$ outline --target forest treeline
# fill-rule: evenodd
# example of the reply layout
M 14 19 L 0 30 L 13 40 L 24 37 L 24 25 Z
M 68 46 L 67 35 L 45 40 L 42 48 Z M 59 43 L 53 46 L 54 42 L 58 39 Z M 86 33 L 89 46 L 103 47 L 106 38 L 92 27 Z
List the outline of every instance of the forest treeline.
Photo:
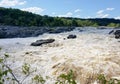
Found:
M 116 27 L 120 27 L 120 20 L 118 20 L 111 18 L 102 18 L 86 19 L 77 18 L 67 17 L 53 17 L 45 15 L 43 16 L 36 14 L 30 13 L 32 12 L 22 11 L 18 9 L 8 8 L 6 8 L 0 7 L 0 25 L 4 25 L 17 26 L 40 26 L 38 27 L 43 26 L 53 27 L 60 26 L 74 26 L 78 27 L 87 26 L 95 26 L 93 27 L 101 26 Z

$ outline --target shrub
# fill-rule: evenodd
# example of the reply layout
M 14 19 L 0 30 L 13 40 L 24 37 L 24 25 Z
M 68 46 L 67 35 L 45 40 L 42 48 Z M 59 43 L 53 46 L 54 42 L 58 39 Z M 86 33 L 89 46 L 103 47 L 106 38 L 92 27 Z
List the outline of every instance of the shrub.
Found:
M 11 80 L 15 81 L 19 84 L 21 84 L 19 82 L 13 73 L 11 69 L 7 64 L 6 66 L 6 62 L 5 64 L 7 57 L 8 59 L 9 55 L 5 53 L 4 56 L 5 57 L 0 57 L 0 84 L 4 84 L 5 80 Z M 12 77 L 9 77 L 8 74 L 8 72 L 11 76 L 12 74 Z
M 26 75 L 30 73 L 30 65 L 26 63 L 22 66 L 22 72 Z
M 41 75 L 37 75 L 33 78 L 31 79 L 38 84 L 41 83 L 39 84 L 44 84 L 45 82 L 45 81 Z
M 57 82 L 54 84 L 77 84 L 74 79 L 74 75 L 72 70 L 70 70 L 70 72 L 66 74 L 61 74 L 58 78 Z
M 0 49 L 1 50 L 2 50 L 1 46 Z
M 112 78 L 108 80 L 106 78 L 104 75 L 105 74 L 99 74 L 97 80 L 98 78 L 99 83 L 102 84 L 120 84 L 120 80 Z

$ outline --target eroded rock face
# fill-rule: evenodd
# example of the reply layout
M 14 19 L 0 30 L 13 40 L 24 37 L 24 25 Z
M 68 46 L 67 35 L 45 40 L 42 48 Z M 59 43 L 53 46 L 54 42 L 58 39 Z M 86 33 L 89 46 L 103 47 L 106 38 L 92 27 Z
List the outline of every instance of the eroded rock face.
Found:
M 55 39 L 47 39 L 43 40 L 38 40 L 35 42 L 31 43 L 31 46 L 42 46 L 40 45 L 51 43 L 55 41 Z
M 120 39 L 120 30 L 113 30 L 108 33 L 110 34 L 114 34 L 116 39 Z
M 78 37 L 76 35 L 72 35 L 72 34 L 68 36 L 67 39 L 74 39 Z

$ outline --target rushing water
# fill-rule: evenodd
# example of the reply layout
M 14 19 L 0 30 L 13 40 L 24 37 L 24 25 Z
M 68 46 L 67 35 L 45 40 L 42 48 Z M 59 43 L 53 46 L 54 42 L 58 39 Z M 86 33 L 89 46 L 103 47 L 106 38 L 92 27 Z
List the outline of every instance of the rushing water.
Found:
M 66 73 L 72 69 L 76 77 L 76 80 L 78 84 L 84 84 L 88 83 L 88 80 L 92 84 L 95 82 L 97 73 L 98 74 L 105 74 L 108 78 L 115 77 L 119 79 L 120 79 L 120 43 L 118 39 L 115 39 L 113 35 L 111 35 L 107 34 L 113 29 L 105 29 L 87 28 L 81 29 L 83 28 L 77 28 L 76 30 L 69 32 L 62 33 L 58 34 L 44 34 L 40 36 L 36 37 L 22 38 L 4 39 L 0 39 L 0 47 L 2 48 L 1 53 L 0 51 L 1 56 L 5 53 L 11 54 L 7 61 L 7 63 L 11 68 L 12 69 L 19 80 L 22 80 L 25 76 L 22 72 L 22 68 L 21 68 L 24 63 L 27 63 L 31 65 L 31 71 L 36 69 L 36 72 L 31 73 L 31 75 L 24 80 L 22 84 L 33 84 L 32 80 L 30 79 L 32 78 L 37 74 L 41 74 L 45 79 L 47 75 L 48 76 L 51 77 L 47 79 L 46 84 L 54 84 L 56 77 L 60 75 L 62 73 Z M 55 42 L 53 43 L 37 47 L 30 46 L 31 43 L 37 40 L 41 39 L 45 39 L 47 38 L 54 38 Z M 78 35 L 76 39 L 69 39 L 65 38 L 70 34 L 74 34 Z

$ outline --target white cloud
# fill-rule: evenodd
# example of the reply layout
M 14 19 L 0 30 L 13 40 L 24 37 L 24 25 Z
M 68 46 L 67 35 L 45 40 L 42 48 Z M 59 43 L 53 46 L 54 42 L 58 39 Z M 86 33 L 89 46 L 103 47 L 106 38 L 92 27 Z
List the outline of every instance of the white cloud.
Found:
M 72 17 L 73 13 L 69 12 L 64 15 L 57 15 L 60 17 Z
M 44 9 L 37 7 L 28 7 L 30 8 L 25 8 L 21 9 L 21 10 L 30 12 L 38 14 L 42 13 L 45 9 Z
M 14 6 L 19 5 L 23 5 L 27 2 L 26 1 L 14 0 L 4 0 L 0 1 L 0 6 L 5 6 L 3 7 L 8 6 Z
M 96 13 L 98 14 L 102 14 L 104 11 L 105 10 L 100 10 Z
M 106 18 L 110 15 L 108 14 L 105 14 L 101 15 L 101 18 Z
M 115 9 L 116 8 L 106 8 L 106 10 L 111 11 Z
M 74 12 L 76 13 L 82 11 L 80 9 L 76 9 Z
M 105 10 L 99 10 L 97 13 L 96 17 L 99 18 L 106 18 L 110 15 L 109 14 L 105 14 L 105 12 L 104 14 Z
M 95 16 L 98 18 L 106 18 L 110 15 L 109 14 L 105 14 L 102 13 L 98 14 Z
M 83 18 L 89 19 L 90 18 L 94 18 L 91 16 L 87 16 Z
M 120 19 L 120 16 L 116 16 L 118 17 L 115 17 L 115 19 Z
M 70 16 L 74 15 L 70 12 L 69 12 L 65 15 Z
M 96 17 L 99 18 L 106 18 L 111 14 L 108 14 L 104 13 L 108 11 L 112 11 L 116 8 L 107 8 L 103 10 L 99 10 L 96 14 L 97 14 Z
M 77 9 L 72 12 L 67 12 L 66 14 L 58 15 L 58 17 L 73 17 L 80 18 L 80 15 L 75 15 L 73 14 L 77 13 L 81 11 L 80 9 Z

